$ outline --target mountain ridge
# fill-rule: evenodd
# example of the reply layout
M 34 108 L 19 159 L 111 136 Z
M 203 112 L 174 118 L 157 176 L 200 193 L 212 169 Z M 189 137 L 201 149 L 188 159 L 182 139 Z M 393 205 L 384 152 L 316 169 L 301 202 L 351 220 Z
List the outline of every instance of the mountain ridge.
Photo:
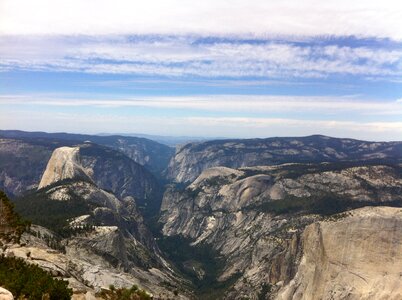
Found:
M 341 227 L 349 215 L 367 206 L 366 212 L 373 210 L 378 206 L 395 206 L 398 211 L 402 205 L 402 165 L 341 166 L 324 164 L 291 164 L 230 169 L 226 167 L 217 167 L 205 170 L 194 182 L 186 187 L 172 185 L 166 190 L 162 204 L 160 221 L 163 234 L 171 237 L 180 236 L 190 239 L 191 246 L 208 245 L 222 256 L 225 263 L 223 269 L 216 277 L 217 282 L 226 282 L 235 281 L 227 288 L 223 299 L 237 299 L 243 297 L 257 299 L 261 293 L 268 299 L 275 299 L 281 287 L 289 283 L 297 273 L 302 255 L 303 233 L 309 225 L 319 222 L 337 222 Z M 290 292 L 284 299 L 306 299 Z M 391 249 L 394 242 L 390 236 Z M 372 288 L 377 291 L 374 282 Z M 380 281 L 382 274 L 377 274 Z M 268 290 L 263 290 L 264 284 Z M 307 250 L 314 252 L 314 248 Z M 312 275 L 305 275 L 310 279 Z
M 158 173 L 164 169 L 174 151 L 172 148 L 149 139 L 138 137 L 122 136 L 118 135 L 104 136 L 83 134 L 59 133 L 35 132 L 31 132 L 15 130 L 0 130 L 0 138 L 21 139 L 43 139 L 52 140 L 63 143 L 67 145 L 73 143 L 83 143 L 89 141 L 101 145 L 107 146 L 124 153 L 139 164 L 146 166 L 153 172 Z
M 117 196 L 111 191 L 106 191 L 96 184 L 100 179 L 95 177 L 94 164 L 86 165 L 88 158 L 96 160 L 95 165 L 105 156 L 99 156 L 105 147 L 92 144 L 86 144 L 80 147 L 61 147 L 54 150 L 49 160 L 38 189 L 14 200 L 18 212 L 24 217 L 35 221 L 35 225 L 23 235 L 23 244 L 11 246 L 4 251 L 6 255 L 19 257 L 28 262 L 37 262 L 40 267 L 51 271 L 54 275 L 67 279 L 75 293 L 89 293 L 93 295 L 112 285 L 120 288 L 127 287 L 135 283 L 149 290 L 169 296 L 172 292 L 161 286 L 162 282 L 168 281 L 172 286 L 180 284 L 181 280 L 163 257 L 151 233 L 144 223 L 143 217 L 139 211 L 134 196 Z M 120 156 L 138 166 L 142 167 L 120 152 Z M 106 155 L 106 160 L 101 161 L 102 168 L 107 168 L 108 161 Z M 122 164 L 119 168 L 122 172 L 128 164 Z M 47 229 L 41 228 L 37 224 L 44 225 Z M 115 154 L 113 149 L 106 150 Z M 88 151 L 83 153 L 81 147 Z M 93 149 L 98 156 L 94 156 Z M 186 298 L 183 294 L 180 298 Z M 122 188 L 127 188 L 128 184 Z
M 175 154 L 171 159 L 165 172 L 167 178 L 175 182 L 184 183 L 192 182 L 204 170 L 212 167 L 223 166 L 232 168 L 249 167 L 261 165 L 274 165 L 286 163 L 292 163 L 352 161 L 388 161 L 395 162 L 402 161 L 402 142 L 370 142 L 352 139 L 341 139 L 318 135 L 303 137 L 296 137 L 256 139 L 240 139 L 209 141 L 197 143 L 189 143 L 177 149 Z

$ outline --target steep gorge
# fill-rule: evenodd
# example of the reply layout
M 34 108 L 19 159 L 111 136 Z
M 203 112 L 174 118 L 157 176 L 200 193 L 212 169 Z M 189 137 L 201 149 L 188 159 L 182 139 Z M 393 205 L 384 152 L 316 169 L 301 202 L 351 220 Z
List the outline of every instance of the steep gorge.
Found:
M 0 184 L 21 197 L 14 197 L 16 208 L 36 223 L 22 237 L 22 244 L 10 245 L 3 253 L 16 256 L 39 265 L 54 275 L 68 280 L 76 293 L 93 293 L 112 284 L 119 287 L 135 284 L 157 295 L 168 297 L 214 299 L 399 299 L 401 294 L 397 285 L 400 266 L 400 250 L 402 191 L 401 143 L 379 143 L 315 136 L 302 138 L 278 138 L 259 140 L 214 141 L 188 144 L 178 150 L 166 173 L 172 180 L 164 192 L 158 224 L 154 224 L 152 218 L 159 210 L 161 185 L 151 172 L 120 151 L 88 141 L 13 140 L 0 139 Z M 381 262 L 382 268 L 376 268 L 376 261 Z
M 402 206 L 402 174 L 400 166 L 371 165 L 365 166 L 340 166 L 336 164 L 295 164 L 278 166 L 235 169 L 219 167 L 206 170 L 190 185 L 183 189 L 172 187 L 166 191 L 162 204 L 160 221 L 163 226 L 162 232 L 167 236 L 181 236 L 191 239 L 191 246 L 208 245 L 224 259 L 224 267 L 215 279 L 219 282 L 234 281 L 227 289 L 225 298 L 230 299 L 269 297 L 284 299 L 315 299 L 310 297 L 300 298 L 300 290 L 297 280 L 294 295 L 290 287 L 284 288 L 298 273 L 299 282 L 318 275 L 304 275 L 303 266 L 307 251 L 317 256 L 318 249 L 308 238 L 308 233 L 319 224 L 334 224 L 326 234 L 331 237 L 333 228 L 347 228 L 350 221 L 373 224 L 372 232 L 377 227 L 375 217 L 376 206 L 381 205 Z M 379 294 L 375 282 L 383 282 L 387 280 L 380 271 L 366 289 Z M 355 287 L 353 281 L 349 282 L 338 282 L 343 288 L 355 290 L 356 297 L 363 296 L 362 291 Z M 341 242 L 352 250 L 355 241 L 354 236 L 346 235 Z M 374 252 L 371 264 L 375 269 L 375 260 L 390 259 L 387 255 Z M 397 251 L 399 246 L 391 241 L 387 243 L 390 253 Z M 398 223 L 399 214 L 390 214 L 390 222 Z M 329 295 L 335 292 L 336 281 L 328 290 Z M 327 276 L 319 285 L 326 286 L 330 280 Z M 354 299 L 348 293 L 338 299 Z M 307 282 L 310 292 L 315 289 Z M 364 252 L 364 247 L 354 249 Z M 355 208 L 373 206 L 360 210 Z M 378 234 L 373 240 L 382 238 Z M 354 257 L 359 253 L 349 253 Z M 368 219 L 361 220 L 366 214 Z M 396 255 L 391 255 L 393 259 L 397 259 Z

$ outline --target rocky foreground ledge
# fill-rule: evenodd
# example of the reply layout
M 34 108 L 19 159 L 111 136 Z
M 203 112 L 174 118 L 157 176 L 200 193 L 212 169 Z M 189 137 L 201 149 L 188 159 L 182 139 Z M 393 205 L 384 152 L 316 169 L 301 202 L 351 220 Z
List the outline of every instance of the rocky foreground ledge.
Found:
M 0 288 L 0 300 L 13 300 L 14 298 L 11 292 L 1 287 Z

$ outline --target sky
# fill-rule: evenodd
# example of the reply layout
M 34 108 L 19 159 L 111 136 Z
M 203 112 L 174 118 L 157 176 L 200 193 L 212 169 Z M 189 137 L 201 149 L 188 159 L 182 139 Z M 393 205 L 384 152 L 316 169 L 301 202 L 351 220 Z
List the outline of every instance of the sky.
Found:
M 302 136 L 316 134 L 372 140 L 402 140 L 402 2 L 398 0 L 341 0 L 333 1 L 303 0 L 206 0 L 200 1 L 178 0 L 84 0 L 0 0 L 0 129 L 16 129 L 32 131 L 91 133 L 139 133 L 174 136 L 232 137 L 245 138 L 281 136 Z

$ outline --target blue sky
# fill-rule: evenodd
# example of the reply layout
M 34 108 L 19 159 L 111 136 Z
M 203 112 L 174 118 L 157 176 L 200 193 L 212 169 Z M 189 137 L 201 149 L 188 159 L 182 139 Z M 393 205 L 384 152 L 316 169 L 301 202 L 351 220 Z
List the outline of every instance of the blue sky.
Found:
M 172 135 L 246 137 L 291 136 L 318 134 L 374 140 L 402 140 L 402 5 L 395 1 L 314 1 L 276 1 L 206 0 L 196 4 L 181 0 L 149 1 L 145 3 L 134 1 L 98 1 L 0 0 L 0 128 L 11 129 L 97 133 L 102 132 L 139 133 Z

